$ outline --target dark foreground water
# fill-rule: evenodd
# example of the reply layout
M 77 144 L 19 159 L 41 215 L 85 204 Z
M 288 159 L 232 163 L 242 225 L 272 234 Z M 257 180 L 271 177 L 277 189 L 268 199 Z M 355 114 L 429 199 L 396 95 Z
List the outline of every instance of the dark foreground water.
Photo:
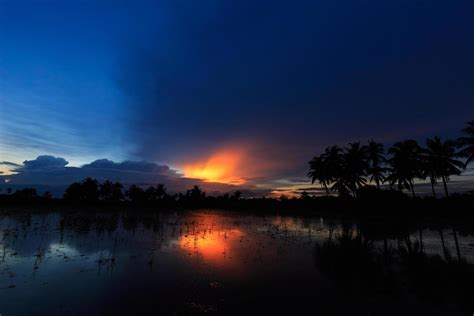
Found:
M 474 238 L 471 232 L 449 226 L 429 225 L 421 227 L 407 227 L 392 224 L 341 222 L 315 218 L 240 215 L 235 212 L 201 211 L 156 214 L 132 212 L 67 212 L 35 213 L 12 211 L 0 216 L 0 312 L 1 316 L 18 315 L 74 315 L 197 314 L 206 313 L 229 314 L 297 314 L 305 312 L 310 314 L 393 315 L 407 314 L 440 315 L 472 314 L 473 288 Z

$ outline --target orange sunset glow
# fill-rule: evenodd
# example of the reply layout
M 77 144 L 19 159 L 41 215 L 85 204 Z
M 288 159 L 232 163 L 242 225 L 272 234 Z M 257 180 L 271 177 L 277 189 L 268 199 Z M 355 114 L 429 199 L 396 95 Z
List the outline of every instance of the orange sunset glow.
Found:
M 223 230 L 209 231 L 204 231 L 198 234 L 191 234 L 182 236 L 179 241 L 179 244 L 182 249 L 190 253 L 194 253 L 200 256 L 205 260 L 209 262 L 218 263 L 224 260 L 229 253 L 231 244 L 242 237 L 242 232 L 236 228 L 228 231 Z
M 230 268 L 236 264 L 231 259 L 237 250 L 237 247 L 244 237 L 244 233 L 237 227 L 227 228 L 219 222 L 219 218 L 214 215 L 205 214 L 197 216 L 201 225 L 194 228 L 179 238 L 178 244 L 181 249 L 190 255 L 199 257 L 208 263 L 217 266 L 226 267 Z
M 205 161 L 186 165 L 182 168 L 186 177 L 200 179 L 207 182 L 216 182 L 239 185 L 244 184 L 245 182 L 240 173 L 242 164 L 244 159 L 244 152 L 237 150 L 227 150 L 218 152 L 212 155 Z

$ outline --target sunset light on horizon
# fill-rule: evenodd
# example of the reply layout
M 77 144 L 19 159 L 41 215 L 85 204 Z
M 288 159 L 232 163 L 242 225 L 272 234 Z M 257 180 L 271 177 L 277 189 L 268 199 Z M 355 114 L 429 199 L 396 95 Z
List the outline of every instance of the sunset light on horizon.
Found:
M 186 177 L 199 179 L 208 182 L 216 182 L 237 185 L 242 185 L 246 182 L 241 173 L 245 157 L 245 153 L 241 150 L 222 150 L 224 151 L 219 151 L 213 154 L 207 159 L 201 162 L 193 163 L 184 165 L 183 170 Z

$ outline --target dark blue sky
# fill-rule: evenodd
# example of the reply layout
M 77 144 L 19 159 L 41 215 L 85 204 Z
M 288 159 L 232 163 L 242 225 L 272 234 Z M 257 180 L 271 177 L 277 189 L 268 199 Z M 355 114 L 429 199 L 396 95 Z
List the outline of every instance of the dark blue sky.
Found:
M 258 178 L 261 183 L 305 177 L 306 162 L 326 145 L 373 138 L 388 143 L 409 137 L 421 140 L 428 135 L 455 136 L 466 121 L 474 118 L 473 1 L 356 0 L 294 1 L 43 1 L 2 0 L 0 6 L 0 159 L 17 163 L 45 154 L 63 157 L 76 166 L 101 158 L 115 160 L 148 160 L 183 171 L 186 165 L 205 162 L 222 153 L 241 156 L 236 168 L 239 177 Z

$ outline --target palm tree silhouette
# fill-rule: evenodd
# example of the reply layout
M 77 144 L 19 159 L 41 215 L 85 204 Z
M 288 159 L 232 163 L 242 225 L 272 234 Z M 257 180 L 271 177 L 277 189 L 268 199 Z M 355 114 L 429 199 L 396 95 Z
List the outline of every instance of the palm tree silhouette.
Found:
M 374 140 L 370 140 L 366 146 L 367 162 L 368 166 L 367 171 L 368 175 L 371 175 L 370 181 L 374 181 L 378 189 L 380 189 L 380 184 L 384 182 L 385 178 L 384 173 L 386 172 L 386 168 L 382 166 L 386 163 L 386 159 L 384 155 L 384 149 L 383 144 L 375 142 Z
M 125 195 L 128 199 L 129 200 L 134 203 L 142 203 L 146 201 L 146 196 L 145 191 L 139 186 L 134 184 L 132 185 L 131 185 L 125 193 Z
M 348 190 L 351 191 L 354 196 L 357 196 L 357 189 L 361 187 L 365 184 L 367 180 L 365 178 L 368 167 L 367 158 L 367 152 L 365 146 L 361 146 L 359 141 L 354 143 L 350 143 L 348 148 L 346 148 L 344 153 L 343 158 L 342 168 L 339 168 L 339 174 L 338 181 L 340 181 L 339 187 L 346 184 Z
M 164 184 L 160 184 L 156 185 L 156 193 L 159 199 L 163 199 L 167 194 L 167 190 Z
M 337 146 L 331 146 L 326 148 L 324 153 L 319 156 L 314 157 L 309 163 L 310 165 L 310 171 L 307 173 L 313 184 L 317 180 L 324 188 L 328 197 L 330 194 L 330 185 L 334 182 L 342 164 L 342 149 Z M 331 189 L 335 190 L 339 192 L 336 187 L 332 185 Z
M 395 183 L 399 190 L 408 190 L 415 198 L 414 182 L 416 178 L 423 179 L 430 178 L 433 196 L 436 197 L 435 186 L 438 180 L 442 180 L 446 197 L 450 196 L 447 184 L 451 175 L 461 175 L 461 170 L 474 160 L 474 121 L 470 121 L 463 130 L 465 136 L 458 138 L 457 142 L 450 140 L 443 141 L 438 136 L 426 141 L 427 149 L 421 148 L 415 140 L 407 140 L 395 143 L 388 151 L 390 159 L 385 158 L 383 144 L 370 140 L 366 146 L 361 146 L 359 142 L 351 143 L 343 150 L 337 146 L 330 146 L 320 155 L 313 158 L 309 163 L 310 167 L 308 175 L 312 183 L 319 182 L 329 196 L 331 190 L 337 192 L 339 196 L 349 195 L 358 196 L 359 189 L 365 185 L 369 176 L 379 190 L 382 182 L 388 181 L 391 190 Z M 462 157 L 467 158 L 464 163 L 455 158 Z M 462 147 L 460 152 L 456 154 L 456 147 Z
M 424 165 L 425 173 L 430 177 L 432 185 L 433 193 L 434 195 L 434 184 L 438 178 L 442 179 L 446 197 L 449 196 L 447 185 L 450 175 L 459 175 L 464 165 L 461 161 L 454 159 L 457 155 L 455 151 L 456 146 L 456 142 L 450 140 L 442 141 L 440 137 L 435 137 L 432 139 L 427 139 L 426 143 L 427 147 L 425 151 L 426 157 L 426 162 Z
M 425 177 L 429 177 L 432 191 L 433 197 L 436 198 L 436 195 L 435 186 L 437 183 L 438 176 L 437 175 L 435 172 L 436 168 L 432 165 L 433 163 L 428 157 L 425 161 L 425 164 L 423 168 L 424 175 Z
M 308 176 L 311 180 L 312 185 L 313 183 L 317 181 L 323 186 L 328 196 L 330 195 L 330 192 L 328 186 L 330 184 L 331 180 L 327 172 L 327 170 L 324 157 L 322 155 L 320 156 L 315 156 L 309 163 L 310 167 L 310 171 L 308 172 Z
M 474 161 L 474 121 L 469 121 L 471 122 L 468 122 L 466 127 L 462 129 L 462 131 L 466 136 L 459 137 L 458 140 L 458 145 L 461 149 L 462 148 L 458 154 L 460 157 L 467 158 L 465 162 L 464 167 L 468 167 L 467 166 L 470 162 Z
M 123 189 L 123 185 L 122 184 L 118 182 L 114 182 L 112 185 L 111 192 L 111 200 L 114 201 L 120 201 L 124 199 Z
M 336 191 L 340 194 L 344 192 L 339 188 L 336 182 L 336 178 L 337 179 L 343 164 L 343 155 L 342 157 L 343 150 L 336 145 L 326 148 L 324 153 L 322 155 L 324 162 L 325 177 L 329 183 L 334 183 L 331 188 L 332 190 Z
M 415 140 L 406 140 L 404 141 L 395 143 L 387 152 L 393 156 L 389 159 L 390 169 L 390 174 L 387 178 L 391 185 L 397 184 L 399 190 L 407 189 L 411 191 L 413 197 L 415 197 L 413 182 L 415 178 L 423 178 L 423 175 L 421 171 L 422 159 L 422 149 Z
M 165 184 L 159 184 L 157 185 L 148 187 L 145 191 L 147 198 L 148 201 L 152 201 L 154 202 L 162 200 L 167 196 Z
M 112 195 L 112 191 L 113 183 L 109 180 L 107 180 L 101 184 L 99 184 L 99 198 L 106 201 L 111 200 Z
M 186 194 L 186 198 L 191 201 L 196 202 L 198 202 L 203 200 L 206 198 L 206 194 L 198 185 L 194 185 L 192 189 L 191 190 L 187 190 Z

